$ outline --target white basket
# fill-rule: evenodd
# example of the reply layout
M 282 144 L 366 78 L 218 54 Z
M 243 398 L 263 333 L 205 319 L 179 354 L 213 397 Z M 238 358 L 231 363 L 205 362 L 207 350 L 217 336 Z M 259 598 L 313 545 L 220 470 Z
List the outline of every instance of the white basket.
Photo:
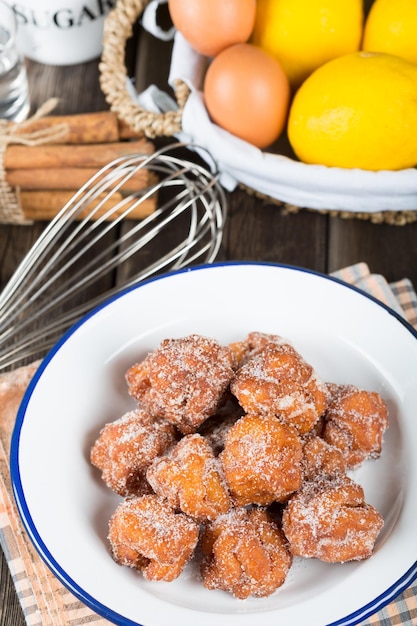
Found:
M 208 151 L 212 156 L 222 174 L 222 183 L 229 191 L 240 185 L 252 192 L 268 198 L 292 211 L 304 208 L 343 216 L 401 225 L 417 221 L 417 168 L 395 171 L 381 171 L 375 172 L 358 169 L 347 169 L 305 164 L 285 154 L 262 151 L 230 134 L 211 122 L 204 104 L 201 88 L 207 60 L 192 49 L 179 33 L 175 34 L 168 84 L 174 89 L 175 100 L 152 85 L 143 93 L 137 94 L 130 83 L 123 64 L 126 41 L 131 35 L 131 27 L 141 15 L 144 26 L 156 36 L 164 37 L 155 21 L 158 5 L 168 0 L 143 1 L 139 0 L 118 0 L 115 9 L 106 17 L 102 61 L 100 65 L 102 89 L 113 111 L 136 130 L 144 132 L 148 137 L 169 136 L 192 142 Z M 124 71 L 119 71 L 122 64 Z

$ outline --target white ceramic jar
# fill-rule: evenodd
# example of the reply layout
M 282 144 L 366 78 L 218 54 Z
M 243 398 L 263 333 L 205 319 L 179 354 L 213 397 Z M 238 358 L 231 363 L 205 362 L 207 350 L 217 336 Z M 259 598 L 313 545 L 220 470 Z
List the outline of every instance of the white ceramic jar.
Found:
M 15 13 L 18 25 L 18 44 L 23 55 L 38 62 L 51 65 L 69 65 L 85 62 L 98 57 L 102 51 L 103 28 L 105 16 L 116 5 L 116 0 L 7 0 L 8 4 L 12 7 Z

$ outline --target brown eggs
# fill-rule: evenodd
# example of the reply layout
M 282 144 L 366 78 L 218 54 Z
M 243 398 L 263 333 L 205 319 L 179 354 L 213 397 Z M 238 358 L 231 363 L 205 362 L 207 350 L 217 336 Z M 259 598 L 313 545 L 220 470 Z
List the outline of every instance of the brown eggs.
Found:
M 254 27 L 256 10 L 256 0 L 168 0 L 168 8 L 174 25 L 177 29 L 197 52 L 210 57 L 215 55 L 230 45 L 246 42 L 249 38 Z
M 227 47 L 213 59 L 207 71 L 204 83 L 204 92 L 205 104 L 212 120 L 221 127 L 236 136 L 262 149 L 273 143 L 283 131 L 286 123 L 290 100 L 290 88 L 288 79 L 281 66 L 273 57 L 254 45 L 243 43 Z

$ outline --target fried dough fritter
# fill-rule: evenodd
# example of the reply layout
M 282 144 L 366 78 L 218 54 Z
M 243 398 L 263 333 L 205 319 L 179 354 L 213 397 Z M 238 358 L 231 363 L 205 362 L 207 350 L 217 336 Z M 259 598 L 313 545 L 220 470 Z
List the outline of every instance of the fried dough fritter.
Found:
M 315 558 L 332 563 L 360 560 L 371 557 L 376 539 L 383 525 L 382 516 L 370 505 L 365 503 L 363 488 L 345 475 L 329 478 L 322 478 L 304 483 L 299 491 L 291 497 L 283 513 L 282 527 L 293 555 L 308 558 Z
M 126 373 L 129 393 L 155 416 L 162 417 L 176 426 L 184 434 L 194 433 L 202 423 L 217 410 L 234 375 L 235 367 L 235 358 L 233 352 L 227 347 L 221 345 L 215 340 L 194 334 L 186 337 L 175 339 L 166 339 L 140 363 L 132 366 Z
M 354 468 L 368 458 L 377 458 L 381 452 L 384 432 L 388 427 L 388 412 L 386 404 L 378 393 L 360 389 L 353 385 L 344 385 L 328 384 L 329 396 L 329 401 L 325 416 L 325 424 L 323 434 L 323 438 L 341 451 L 349 468 Z
M 346 473 L 347 466 L 342 452 L 337 448 L 318 436 L 310 433 L 303 437 L 303 458 L 302 462 L 303 472 L 303 480 L 308 481 L 312 480 L 317 477 L 324 476 L 334 476 Z
M 165 498 L 172 507 L 185 513 L 197 521 L 201 522 L 214 519 L 229 510 L 232 504 L 220 462 L 215 456 L 209 443 L 204 437 L 198 434 L 191 434 L 183 437 L 169 453 L 155 460 L 148 469 L 147 478 L 154 491 L 159 495 Z
M 241 506 L 250 504 L 267 505 L 275 501 L 282 501 L 299 488 L 302 481 L 302 442 L 296 430 L 291 426 L 282 423 L 272 415 L 247 415 L 241 418 L 231 427 L 226 436 L 224 449 L 219 456 L 230 492 L 236 505 Z
M 120 418 L 105 425 L 101 431 L 90 452 L 91 463 L 102 472 L 102 479 L 108 487 L 121 496 L 140 495 L 152 491 L 145 478 L 146 469 L 154 458 L 162 454 L 177 441 L 176 429 L 165 420 L 153 418 L 146 410 L 137 409 L 127 413 Z
M 192 556 L 199 538 L 199 527 L 194 521 L 181 513 L 177 513 L 162 499 L 155 495 L 145 495 L 140 497 L 129 498 L 120 503 L 109 522 L 109 540 L 113 558 L 118 563 L 141 571 L 147 580 L 163 580 L 169 582 L 178 577 Z
M 243 599 L 251 596 L 262 597 L 270 595 L 284 583 L 292 562 L 292 557 L 285 538 L 281 530 L 267 511 L 262 508 L 250 509 L 236 507 L 205 528 L 202 538 L 202 549 L 204 557 L 201 567 L 201 573 L 204 586 L 209 589 L 220 589 L 232 593 L 236 598 Z
M 327 389 L 314 370 L 289 343 L 266 342 L 266 347 L 255 351 L 251 357 L 243 360 L 243 364 L 238 369 L 231 385 L 231 391 L 237 398 L 240 404 L 247 413 L 272 414 L 284 422 L 296 428 L 302 434 L 311 431 L 327 407 Z

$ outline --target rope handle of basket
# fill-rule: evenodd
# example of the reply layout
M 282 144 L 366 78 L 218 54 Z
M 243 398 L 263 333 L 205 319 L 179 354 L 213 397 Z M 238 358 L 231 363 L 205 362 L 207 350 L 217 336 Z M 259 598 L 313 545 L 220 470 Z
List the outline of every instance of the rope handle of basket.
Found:
M 140 17 L 150 0 L 117 0 L 115 7 L 109 13 L 104 20 L 103 50 L 99 66 L 99 74 L 100 86 L 108 104 L 115 114 L 137 132 L 143 132 L 147 137 L 152 138 L 163 136 L 170 137 L 181 131 L 182 112 L 188 98 L 190 91 L 187 85 L 179 80 L 174 83 L 174 93 L 178 106 L 178 110 L 158 113 L 148 111 L 133 101 L 127 86 L 127 70 L 125 64 L 125 53 L 127 40 L 132 36 L 134 23 Z

